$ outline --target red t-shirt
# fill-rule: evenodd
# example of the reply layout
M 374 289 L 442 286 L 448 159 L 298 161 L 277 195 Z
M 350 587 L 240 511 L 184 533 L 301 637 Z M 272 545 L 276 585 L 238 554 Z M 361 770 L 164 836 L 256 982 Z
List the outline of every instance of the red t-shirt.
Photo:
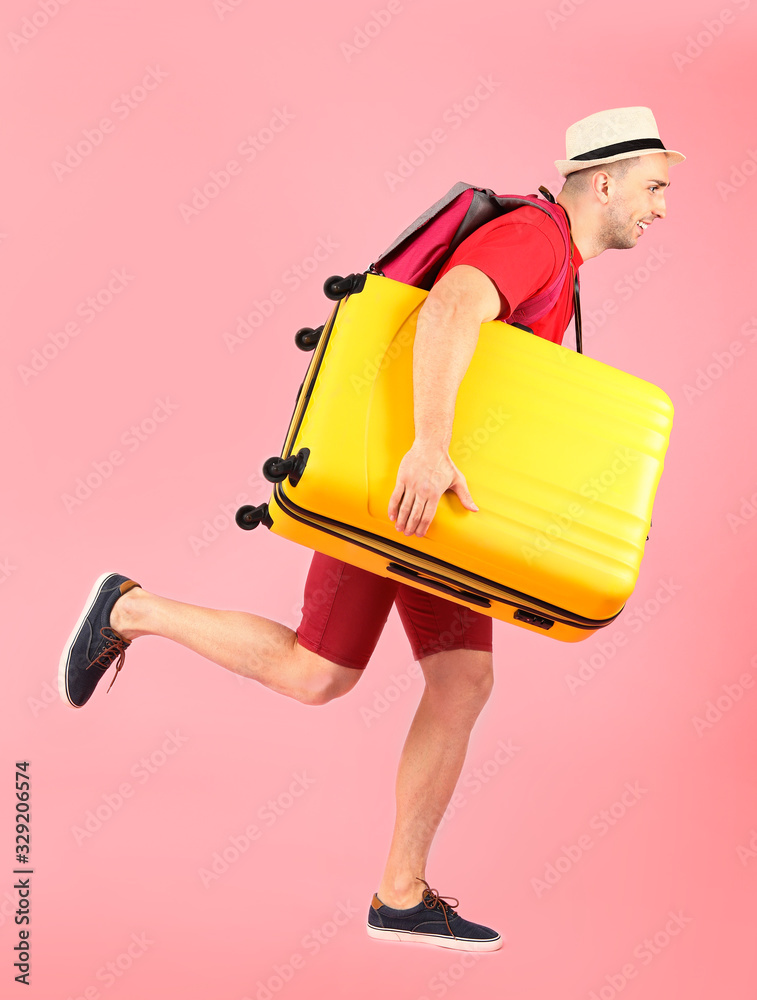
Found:
M 441 270 L 437 281 L 455 265 L 464 264 L 478 268 L 494 282 L 503 300 L 503 307 L 497 318 L 507 321 L 517 307 L 549 286 L 557 277 L 565 257 L 566 247 L 556 223 L 541 209 L 525 206 L 485 224 L 464 240 Z M 569 267 L 556 303 L 542 318 L 530 324 L 534 334 L 560 345 L 573 313 L 573 278 Z M 578 249 L 574 247 L 572 258 L 576 273 L 583 262 Z

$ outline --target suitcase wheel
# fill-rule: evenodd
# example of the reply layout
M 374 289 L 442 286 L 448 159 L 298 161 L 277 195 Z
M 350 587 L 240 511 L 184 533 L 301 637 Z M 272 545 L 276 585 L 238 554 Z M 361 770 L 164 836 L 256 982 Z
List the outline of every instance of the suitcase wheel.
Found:
M 269 482 L 276 483 L 282 482 L 288 477 L 291 485 L 296 486 L 300 480 L 308 460 L 310 452 L 308 448 L 302 448 L 296 455 L 283 459 L 275 456 L 267 460 L 263 466 L 263 475 Z
M 303 351 L 312 351 L 317 345 L 323 330 L 323 324 L 317 328 L 303 328 L 297 331 L 294 338 L 296 346 Z
M 273 483 L 277 483 L 283 481 L 288 473 L 286 466 L 287 460 L 283 460 L 279 457 L 274 457 L 267 459 L 263 466 L 263 474 L 266 480 Z
M 248 505 L 240 507 L 236 513 L 235 519 L 238 526 L 243 529 L 250 530 L 256 528 L 261 521 L 265 522 L 271 520 L 268 516 L 268 505 L 265 503 L 258 506 Z
M 324 284 L 324 293 L 327 298 L 336 301 L 341 299 L 351 293 L 361 291 L 364 286 L 366 278 L 366 274 L 362 273 L 360 274 L 351 274 L 346 277 L 334 276 L 329 277 Z
M 332 276 L 324 282 L 323 290 L 327 298 L 335 301 L 339 300 L 348 294 L 350 281 L 340 276 Z

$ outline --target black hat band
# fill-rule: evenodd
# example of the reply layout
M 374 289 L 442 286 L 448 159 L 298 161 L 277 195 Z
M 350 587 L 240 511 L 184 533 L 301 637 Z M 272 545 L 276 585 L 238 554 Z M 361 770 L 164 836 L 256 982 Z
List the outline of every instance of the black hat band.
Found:
M 663 143 L 657 138 L 631 140 L 601 147 L 579 155 L 571 157 L 571 161 L 598 160 L 624 153 L 654 148 L 666 151 Z

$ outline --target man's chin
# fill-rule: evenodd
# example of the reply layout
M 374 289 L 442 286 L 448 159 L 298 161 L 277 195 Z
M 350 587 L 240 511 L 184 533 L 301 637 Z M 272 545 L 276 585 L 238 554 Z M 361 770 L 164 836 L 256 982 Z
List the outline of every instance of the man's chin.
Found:
M 617 240 L 608 246 L 607 249 L 633 249 L 637 244 L 637 238 L 634 236 L 625 241 Z

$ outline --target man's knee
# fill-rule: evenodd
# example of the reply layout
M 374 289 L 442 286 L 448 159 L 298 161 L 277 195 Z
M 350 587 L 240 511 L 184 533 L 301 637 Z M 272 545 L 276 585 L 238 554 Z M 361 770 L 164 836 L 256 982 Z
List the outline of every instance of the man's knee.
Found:
M 469 704 L 473 707 L 483 707 L 492 692 L 494 679 L 492 654 L 486 651 L 459 649 L 435 654 L 421 661 L 427 688 L 432 695 L 438 694 L 440 698 L 450 704 Z
M 301 661 L 307 661 L 302 672 L 303 681 L 298 700 L 307 705 L 318 706 L 324 705 L 348 693 L 355 685 L 362 674 L 361 670 L 336 664 L 298 645 L 297 654 Z
M 494 677 L 493 668 L 491 661 L 487 664 L 481 664 L 470 670 L 464 671 L 461 677 L 461 686 L 463 690 L 467 688 L 474 703 L 481 707 L 488 701 L 493 689 Z

